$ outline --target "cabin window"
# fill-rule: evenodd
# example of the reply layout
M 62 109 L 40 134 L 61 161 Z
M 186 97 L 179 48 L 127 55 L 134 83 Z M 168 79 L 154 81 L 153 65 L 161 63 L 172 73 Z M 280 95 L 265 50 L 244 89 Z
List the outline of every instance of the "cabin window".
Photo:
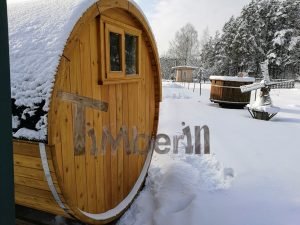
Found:
M 105 69 L 105 73 L 101 79 L 103 83 L 108 82 L 118 82 L 120 79 L 124 82 L 141 78 L 140 70 L 141 42 L 141 37 L 142 31 L 130 26 L 111 19 L 102 15 L 101 22 L 102 41 L 101 47 L 105 55 L 104 59 L 102 62 Z
M 138 37 L 133 35 L 127 34 L 125 36 L 125 46 L 126 68 L 126 74 L 127 76 L 131 75 L 138 74 L 137 69 L 137 62 L 138 54 L 137 56 L 138 42 Z
M 113 71 L 120 71 L 122 70 L 121 61 L 122 60 L 121 53 L 121 42 L 122 38 L 120 34 L 112 32 L 110 32 L 110 70 Z

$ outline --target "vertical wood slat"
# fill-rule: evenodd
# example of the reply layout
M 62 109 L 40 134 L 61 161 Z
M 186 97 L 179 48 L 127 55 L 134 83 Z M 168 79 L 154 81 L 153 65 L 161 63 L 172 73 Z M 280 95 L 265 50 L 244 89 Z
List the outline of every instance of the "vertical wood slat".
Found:
M 100 139 L 102 136 L 102 112 L 97 111 L 93 110 L 93 121 L 92 125 L 95 131 L 97 154 L 95 165 L 96 184 L 94 184 L 96 188 L 97 194 L 96 192 L 97 200 L 96 198 L 97 206 L 96 210 L 98 214 L 99 213 L 104 212 L 105 208 L 104 193 L 105 189 L 104 188 L 104 167 L 103 169 L 104 157 L 101 153 L 100 146 Z M 93 95 L 95 99 L 101 99 L 101 90 L 98 85 L 99 77 L 101 72 L 98 61 L 101 56 L 99 49 L 100 47 L 100 33 L 99 35 L 100 27 L 100 20 L 98 16 L 90 25 L 90 31 L 91 67 L 92 84 L 91 84 L 93 91 Z
M 141 46 L 141 67 L 140 65 L 141 71 L 142 80 L 139 84 L 138 89 L 139 95 L 138 93 L 139 99 L 139 105 L 138 116 L 139 122 L 138 120 L 139 128 L 139 133 L 147 135 L 146 126 L 146 122 L 147 122 L 145 118 L 146 113 L 146 109 L 145 105 L 147 105 L 146 92 L 146 88 L 145 77 L 149 75 L 146 72 L 147 56 L 146 58 L 147 53 L 146 49 Z M 140 173 L 143 167 L 145 156 L 142 152 L 140 152 L 138 156 L 138 174 Z M 144 150 L 147 144 L 145 140 L 141 140 L 139 146 L 140 151 Z
M 76 174 L 75 174 L 77 190 L 77 204 L 79 209 L 83 210 L 87 210 L 88 201 L 87 199 L 87 195 L 85 194 L 87 189 L 86 187 L 87 183 L 86 179 L 86 158 L 85 154 L 81 155 L 75 155 L 74 160 L 75 158 L 75 168 Z M 71 74 L 70 72 L 71 80 L 71 93 L 74 93 L 79 95 L 83 95 L 82 80 L 81 76 L 82 72 L 81 67 L 81 57 L 80 46 L 80 42 L 81 41 L 77 40 L 77 43 L 74 49 L 71 60 Z M 75 116 L 74 114 L 74 110 L 76 106 L 72 104 L 73 113 L 73 117 Z M 73 128 L 72 131 L 75 127 L 75 124 L 73 124 Z M 72 144 L 75 145 L 75 143 Z M 77 122 L 76 120 L 75 123 Z
M 106 60 L 105 45 L 105 31 L 104 22 L 100 20 L 100 16 L 98 19 L 98 25 L 100 32 L 99 37 L 100 35 L 100 54 L 101 66 L 100 73 L 98 75 L 98 84 L 100 84 L 107 76 L 105 71 L 106 71 Z
M 138 103 L 137 117 L 137 121 L 138 121 L 137 125 L 138 135 L 139 135 L 144 133 L 143 118 L 144 114 L 143 107 L 145 103 L 145 98 L 144 100 L 143 95 L 144 91 L 142 89 L 142 82 L 140 82 L 137 84 L 138 96 L 138 100 L 137 105 Z M 142 138 L 138 138 L 136 145 L 137 149 L 138 152 L 136 153 L 137 159 L 137 173 L 139 174 L 141 169 L 142 157 L 141 153 L 143 145 L 143 142 Z
M 73 148 L 74 150 L 73 140 L 72 136 L 68 135 L 62 135 L 61 140 L 63 144 L 62 148 L 63 174 L 64 172 L 63 189 L 64 193 L 69 194 L 64 198 L 67 198 L 68 203 L 72 205 L 77 205 L 77 186 L 74 187 L 73 179 L 75 176 L 75 168 L 74 153 Z M 60 124 L 60 128 L 61 134 L 65 134 L 73 130 L 73 116 L 72 107 L 71 103 L 66 102 L 62 102 L 60 106 L 61 115 L 60 119 L 61 123 Z M 70 73 L 71 67 L 67 70 L 66 81 L 64 84 L 63 89 L 70 92 L 71 91 L 70 82 L 71 84 Z
M 86 172 L 85 176 L 86 178 L 87 206 L 87 210 L 92 213 L 97 213 L 97 192 L 95 182 L 96 184 L 96 171 L 95 167 L 96 162 L 95 157 L 92 153 L 92 140 L 89 135 L 89 131 L 95 126 L 93 124 L 94 120 L 93 113 L 93 109 L 89 108 L 86 108 L 86 124 L 83 125 L 86 126 L 85 132 L 86 148 L 86 162 L 85 164 L 86 168 Z M 90 26 L 87 26 L 81 36 L 80 47 L 80 59 L 82 83 L 82 95 L 90 98 L 95 99 L 92 86 L 96 84 L 93 83 L 91 68 L 91 48 L 94 48 L 90 44 Z
M 104 166 L 104 176 L 105 190 L 104 194 L 105 200 L 105 210 L 109 210 L 112 204 L 112 187 L 111 166 L 111 153 L 109 144 L 107 144 L 106 147 L 105 151 Z M 109 108 L 108 113 L 104 114 L 103 113 L 102 122 L 102 126 L 108 128 L 110 128 L 110 115 L 111 107 L 109 104 Z M 109 87 L 104 85 L 103 85 L 101 89 L 101 92 L 102 100 L 110 103 L 109 100 Z
M 51 145 L 55 145 L 55 154 L 56 166 L 57 164 L 59 174 L 62 181 L 63 183 L 64 178 L 63 159 L 62 150 L 63 152 L 62 145 L 61 135 L 60 128 L 60 120 L 56 118 L 61 118 L 63 113 L 60 109 L 61 102 L 60 101 L 56 96 L 53 96 L 54 102 L 55 102 L 54 106 L 50 109 L 50 113 L 48 117 L 49 122 L 49 142 Z M 70 68 L 70 62 L 64 57 L 61 58 L 60 66 L 58 70 L 58 74 L 56 76 L 56 81 L 53 93 L 56 93 L 56 90 L 58 90 L 64 87 L 68 74 L 69 76 Z
M 128 84 L 128 91 L 129 111 L 129 124 L 130 142 L 132 142 L 134 137 L 133 138 L 132 130 L 133 128 L 137 128 L 138 123 L 137 125 L 138 120 L 137 116 L 138 104 L 138 95 L 137 97 L 138 84 L 136 83 L 132 83 Z M 129 155 L 129 173 L 130 171 L 129 178 L 129 184 L 132 188 L 134 184 L 137 176 L 138 171 L 137 164 L 138 160 L 138 156 L 134 153 L 133 152 Z M 133 146 L 131 148 L 132 152 L 133 151 Z
M 154 78 L 153 87 L 154 85 L 154 97 L 153 101 L 154 105 L 154 121 L 153 136 L 156 135 L 158 129 L 159 115 L 159 108 L 160 104 L 159 104 L 161 96 L 159 92 L 159 90 L 160 88 L 156 85 L 160 83 L 159 76 L 158 72 L 152 66 Z
M 150 77 L 149 88 L 149 97 L 150 95 L 149 104 L 149 114 L 150 118 L 149 119 L 150 123 L 151 135 L 153 135 L 154 127 L 154 114 L 155 106 L 154 102 L 155 100 L 155 96 L 154 87 L 155 89 L 154 82 L 154 74 L 152 68 L 153 67 L 149 67 L 149 74 L 152 74 L 148 77 Z
M 103 188 L 104 208 L 103 206 L 104 211 L 109 210 L 111 205 L 111 197 L 112 199 L 111 192 L 111 187 L 110 166 L 110 153 L 108 145 L 105 150 L 105 154 L 103 156 L 103 161 L 102 159 L 103 165 L 103 184 L 104 184 Z M 98 20 L 99 21 L 100 33 L 100 55 L 101 65 L 100 72 L 98 76 L 98 83 L 103 80 L 106 76 L 105 70 L 106 72 L 105 64 L 106 66 L 105 41 L 105 34 L 104 23 L 100 21 L 100 17 Z M 107 87 L 102 86 L 101 88 L 101 92 L 100 94 L 103 101 L 109 102 L 108 93 L 108 87 L 106 86 Z M 108 110 L 108 114 L 104 114 L 102 118 L 102 125 L 101 130 L 104 126 L 109 127 L 109 112 Z
M 116 96 L 116 85 L 109 85 L 109 109 L 110 107 L 109 116 L 110 132 L 113 137 L 116 138 L 117 130 L 117 120 L 116 115 L 117 111 Z M 117 164 L 118 166 L 118 155 L 116 151 L 112 147 L 112 145 L 110 145 L 111 159 L 111 166 L 110 164 L 111 170 L 111 178 L 112 198 L 112 205 L 116 207 L 117 201 L 117 197 L 118 173 Z
M 140 96 L 138 96 L 139 92 L 138 90 L 139 84 L 140 83 L 135 83 L 133 84 L 135 93 L 133 97 L 134 108 L 133 112 L 129 112 L 133 114 L 134 121 L 134 125 L 133 125 L 137 130 L 138 134 L 137 132 L 138 135 L 140 131 L 138 130 L 139 128 L 138 112 L 139 110 L 139 100 Z M 131 181 L 132 188 L 133 187 L 138 178 L 139 174 L 138 167 L 138 159 L 139 157 L 138 152 L 134 152 L 132 155 L 134 162 L 132 163 L 134 167 L 133 168 L 133 172 L 132 170 L 133 176 L 130 178 L 134 179 Z
M 117 151 L 117 202 L 121 202 L 124 197 L 123 190 L 123 178 L 124 180 L 123 173 L 124 175 L 123 168 L 123 164 L 124 156 L 123 158 L 124 153 L 123 146 L 123 140 L 119 143 Z M 123 112 L 122 114 L 123 108 L 123 104 L 122 99 L 123 101 L 122 90 L 122 84 L 117 84 L 116 87 L 116 121 L 117 133 L 119 133 L 122 127 L 123 123 Z
M 151 67 L 148 63 L 150 59 L 149 58 L 148 54 L 146 50 L 145 42 L 143 42 L 144 44 L 144 52 L 143 56 L 145 57 L 146 64 L 145 62 L 145 97 L 146 101 L 145 108 L 145 117 L 146 125 L 145 130 L 146 128 L 146 133 L 149 137 L 150 136 L 152 132 L 151 133 L 150 120 L 150 103 L 149 105 L 150 99 L 150 76 L 149 71 L 150 73 L 150 67 Z M 144 161 L 146 157 L 145 155 L 144 159 Z
M 123 84 L 122 87 L 122 93 L 123 99 L 122 97 L 123 103 L 123 125 L 125 125 L 128 131 L 128 135 L 129 134 L 131 133 L 129 125 L 129 111 L 128 92 L 128 84 Z M 127 154 L 126 150 L 124 150 L 123 161 L 123 169 L 124 173 L 123 184 L 123 191 L 125 197 L 129 192 L 130 190 L 129 183 L 129 154 Z M 123 143 L 123 147 L 125 145 L 124 141 Z
M 132 146 L 132 142 L 133 136 L 132 129 L 134 125 L 134 117 L 132 112 L 134 111 L 133 96 L 134 91 L 133 90 L 133 86 L 132 84 L 128 84 L 128 107 L 128 131 L 129 135 L 130 149 L 131 151 L 129 155 L 128 156 L 128 169 L 127 167 L 128 173 L 128 181 L 127 191 L 130 192 L 132 185 L 133 175 L 133 169 L 134 167 L 132 161 L 133 163 L 133 155 L 132 150 L 133 152 Z

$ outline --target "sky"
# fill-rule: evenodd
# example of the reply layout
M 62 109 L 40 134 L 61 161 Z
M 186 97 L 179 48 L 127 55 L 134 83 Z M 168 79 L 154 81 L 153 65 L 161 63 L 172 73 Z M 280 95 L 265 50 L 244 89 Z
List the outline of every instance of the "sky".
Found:
M 158 46 L 159 53 L 162 54 L 168 51 L 169 43 L 175 36 L 176 31 L 189 22 L 194 25 L 200 37 L 206 27 L 208 27 L 210 34 L 214 34 L 217 30 L 221 31 L 224 24 L 233 15 L 238 16 L 243 6 L 247 5 L 252 0 L 178 0 L 135 0 L 145 13 L 153 30 Z
M 177 31 L 187 23 L 192 23 L 198 32 L 200 38 L 204 30 L 208 27 L 210 34 L 213 35 L 217 30 L 221 31 L 222 27 L 229 19 L 233 15 L 238 16 L 240 13 L 242 8 L 252 0 L 134 0 L 142 9 L 149 21 L 157 41 L 159 53 L 162 54 L 168 50 L 170 41 L 174 39 L 176 31 Z M 18 2 L 25 1 L 27 0 L 6 0 L 9 2 Z

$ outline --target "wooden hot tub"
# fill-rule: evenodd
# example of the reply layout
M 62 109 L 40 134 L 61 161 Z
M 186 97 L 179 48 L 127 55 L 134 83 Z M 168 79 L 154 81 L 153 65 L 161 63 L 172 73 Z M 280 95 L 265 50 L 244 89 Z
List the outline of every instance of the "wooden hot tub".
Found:
M 252 84 L 255 80 L 255 79 L 251 77 L 242 77 L 222 76 L 210 76 L 211 86 L 210 100 L 215 103 L 218 103 L 221 107 L 236 108 L 242 108 L 248 104 L 249 104 L 250 100 L 251 93 L 241 93 L 240 86 L 245 85 Z

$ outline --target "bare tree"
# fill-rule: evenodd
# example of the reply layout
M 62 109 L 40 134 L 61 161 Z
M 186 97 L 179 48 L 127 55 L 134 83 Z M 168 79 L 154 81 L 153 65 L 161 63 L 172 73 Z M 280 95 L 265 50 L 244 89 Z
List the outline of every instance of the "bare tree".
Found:
M 202 50 L 205 45 L 206 44 L 209 42 L 210 36 L 209 28 L 207 27 L 203 30 L 200 40 L 200 46 Z
M 170 42 L 170 47 L 167 54 L 173 58 L 182 59 L 184 60 L 186 65 L 190 64 L 191 62 L 192 61 L 200 55 L 200 44 L 198 38 L 198 32 L 197 32 L 192 24 L 188 23 L 178 31 L 176 33 L 175 38 L 174 40 Z

